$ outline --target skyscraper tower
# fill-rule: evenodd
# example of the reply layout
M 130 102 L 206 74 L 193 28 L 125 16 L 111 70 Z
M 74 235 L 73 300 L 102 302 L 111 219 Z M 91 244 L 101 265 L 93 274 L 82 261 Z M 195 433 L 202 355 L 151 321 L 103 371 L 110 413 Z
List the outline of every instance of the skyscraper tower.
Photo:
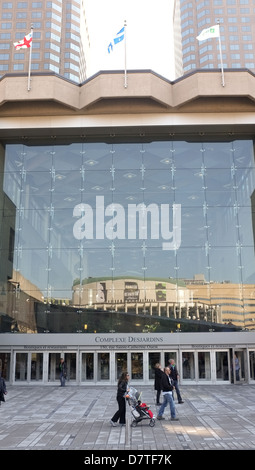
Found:
M 177 7 L 174 21 L 181 26 L 182 58 L 183 75 L 197 69 L 213 69 L 221 67 L 220 60 L 219 41 L 215 38 L 200 42 L 196 38 L 200 33 L 204 29 L 219 23 L 223 64 L 224 68 L 247 68 L 255 73 L 255 59 L 254 55 L 255 33 L 255 5 L 253 0 L 176 0 Z M 176 46 L 176 56 L 180 58 L 180 53 Z M 176 75 L 181 76 L 180 66 Z
M 33 38 L 31 60 L 31 72 L 47 72 L 51 71 L 75 82 L 82 82 L 86 77 L 86 56 L 85 52 L 88 42 L 88 38 L 85 19 L 84 9 L 79 0 L 34 1 L 30 0 L 24 1 L 13 0 L 8 2 L 2 1 L 0 5 L 0 13 L 1 17 L 0 28 L 0 76 L 9 73 L 27 73 L 28 69 L 29 53 L 28 49 L 21 49 L 17 52 L 12 43 L 22 40 L 27 33 L 33 28 Z

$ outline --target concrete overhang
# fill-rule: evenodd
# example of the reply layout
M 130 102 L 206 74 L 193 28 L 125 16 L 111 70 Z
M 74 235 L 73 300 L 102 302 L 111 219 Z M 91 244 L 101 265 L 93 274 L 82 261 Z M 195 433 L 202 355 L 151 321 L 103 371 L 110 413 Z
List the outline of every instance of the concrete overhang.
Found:
M 142 136 L 149 139 L 180 132 L 194 137 L 194 132 L 201 138 L 202 134 L 215 132 L 222 133 L 255 135 L 255 76 L 248 69 L 224 70 L 225 86 L 222 86 L 220 70 L 198 70 L 173 82 L 167 80 L 151 71 L 128 71 L 126 89 L 124 85 L 124 71 L 100 72 L 79 85 L 54 74 L 32 74 L 31 89 L 27 90 L 28 77 L 24 74 L 4 75 L 0 81 L 0 139 L 42 136 L 52 137 L 59 136 L 68 138 L 75 136 L 90 138 L 95 137 L 105 139 L 105 135 L 122 138 L 128 134 L 139 138 Z
M 132 71 L 128 72 L 127 88 L 124 87 L 124 72 L 100 72 L 92 77 L 82 84 L 78 85 L 54 74 L 38 74 L 32 75 L 30 92 L 27 88 L 27 77 L 23 75 L 4 75 L 0 81 L 0 116 L 20 114 L 21 109 L 27 114 L 45 115 L 49 112 L 49 108 L 57 115 L 62 114 L 65 109 L 67 113 L 106 113 L 113 112 L 117 113 L 166 112 L 196 112 L 231 111 L 234 103 L 238 110 L 255 110 L 255 77 L 249 70 L 225 70 L 225 87 L 221 83 L 221 73 L 217 71 L 197 71 L 172 82 L 167 80 L 151 71 Z

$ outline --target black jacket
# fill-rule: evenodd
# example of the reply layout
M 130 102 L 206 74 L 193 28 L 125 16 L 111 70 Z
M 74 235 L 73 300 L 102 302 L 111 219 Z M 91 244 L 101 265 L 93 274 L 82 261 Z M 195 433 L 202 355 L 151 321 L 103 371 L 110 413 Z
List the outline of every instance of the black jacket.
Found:
M 6 387 L 5 380 L 1 377 L 1 373 L 0 375 L 0 401 L 5 401 L 5 397 L 4 396 L 6 393 Z
M 176 380 L 178 380 L 178 377 L 179 373 L 176 367 L 176 365 L 172 366 L 173 365 L 169 366 L 171 371 L 171 379 Z
M 117 398 L 120 397 L 124 397 L 127 391 L 128 383 L 127 381 L 121 381 L 118 383 L 117 392 Z
M 157 390 L 161 390 L 161 381 L 162 377 L 164 374 L 164 372 L 159 368 L 155 368 L 155 372 L 154 389 Z
M 171 381 L 170 376 L 169 376 L 165 373 L 163 373 L 161 381 L 161 388 L 163 392 L 173 391 L 171 390 L 173 390 L 173 384 L 172 386 Z

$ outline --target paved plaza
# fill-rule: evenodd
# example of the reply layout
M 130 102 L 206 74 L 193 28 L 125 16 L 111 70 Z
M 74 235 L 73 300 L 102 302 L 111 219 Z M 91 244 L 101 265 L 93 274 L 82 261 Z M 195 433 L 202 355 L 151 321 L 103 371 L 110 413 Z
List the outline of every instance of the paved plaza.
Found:
M 105 386 L 73 386 L 68 384 L 64 388 L 57 386 L 9 386 L 6 401 L 0 408 L 0 450 L 88 450 L 97 451 L 106 450 L 110 451 L 117 450 L 151 451 L 164 450 L 255 450 L 255 386 L 249 385 L 181 386 L 184 404 L 176 404 L 177 414 L 179 421 L 170 421 L 169 407 L 164 415 L 166 419 L 162 421 L 156 420 L 155 427 L 149 427 L 149 420 L 144 420 L 135 427 L 131 426 L 132 416 L 127 405 L 127 423 L 125 427 L 111 427 L 110 420 L 117 407 L 115 387 Z M 139 388 L 142 393 L 142 401 L 150 405 L 152 412 L 156 415 L 155 395 L 153 386 Z

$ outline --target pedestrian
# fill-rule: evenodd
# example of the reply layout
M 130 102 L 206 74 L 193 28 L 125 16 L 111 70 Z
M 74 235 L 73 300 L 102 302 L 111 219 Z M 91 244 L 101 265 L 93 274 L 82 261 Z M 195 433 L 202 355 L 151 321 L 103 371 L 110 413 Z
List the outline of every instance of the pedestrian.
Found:
M 169 367 L 165 367 L 164 372 L 162 376 L 161 384 L 162 390 L 162 394 L 164 399 L 163 403 L 160 408 L 158 414 L 157 419 L 161 420 L 164 419 L 163 414 L 168 403 L 170 407 L 171 420 L 174 421 L 178 421 L 178 419 L 176 416 L 175 406 L 172 394 L 173 388 L 170 377 L 170 369 Z
M 1 372 L 0 375 L 0 406 L 2 401 L 5 402 L 5 396 L 7 393 L 7 391 L 5 381 L 3 377 L 1 376 Z
M 62 359 L 61 357 L 59 366 L 60 374 L 60 382 L 62 388 L 63 386 L 64 388 L 66 379 L 67 371 L 65 362 L 63 358 Z
M 129 389 L 128 388 L 129 373 L 122 373 L 118 381 L 117 388 L 117 394 L 116 398 L 118 403 L 118 409 L 112 418 L 110 422 L 111 422 L 112 426 L 117 426 L 117 422 L 119 419 L 119 424 L 124 427 L 126 423 L 126 395 Z
M 154 384 L 154 388 L 156 391 L 156 405 L 161 405 L 160 401 L 161 387 L 161 382 L 162 376 L 164 373 L 159 363 L 156 363 L 155 366 L 155 375 Z
M 176 391 L 178 402 L 179 404 L 183 404 L 184 402 L 182 399 L 181 394 L 179 388 L 179 373 L 176 366 L 174 359 L 170 359 L 169 362 L 169 366 L 171 373 L 171 379 L 174 386 L 175 391 Z M 174 399 L 174 394 L 173 397 Z
M 239 360 L 236 354 L 234 354 L 234 358 L 235 370 L 235 375 L 236 381 L 240 381 L 240 373 L 239 375 L 240 367 Z

